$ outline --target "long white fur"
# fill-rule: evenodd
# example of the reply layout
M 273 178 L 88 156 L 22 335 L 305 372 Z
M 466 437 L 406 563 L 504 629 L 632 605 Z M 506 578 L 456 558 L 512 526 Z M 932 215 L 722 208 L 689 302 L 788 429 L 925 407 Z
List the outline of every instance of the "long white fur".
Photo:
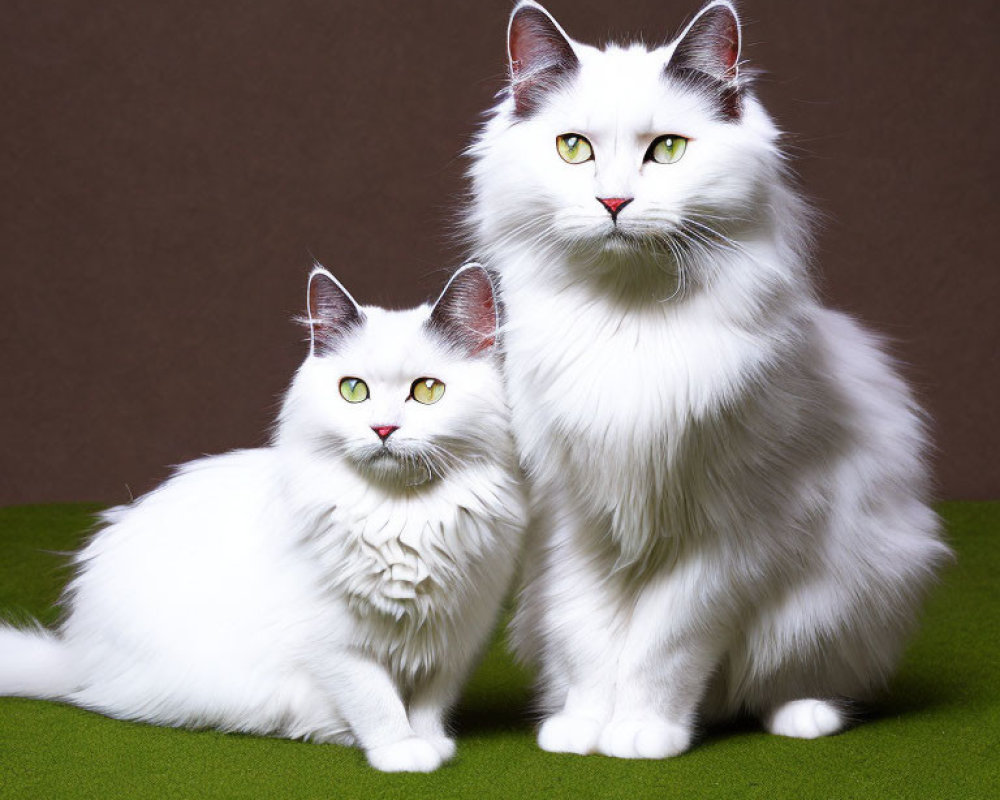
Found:
M 56 632 L 0 627 L 0 693 L 62 700 L 110 715 L 164 725 L 195 726 L 360 745 L 378 770 L 434 770 L 455 751 L 444 721 L 495 621 L 514 570 L 525 515 L 496 354 L 462 355 L 423 329 L 429 308 L 398 312 L 364 307 L 365 322 L 331 355 L 306 357 L 287 393 L 272 446 L 191 461 L 158 490 L 103 515 L 104 526 L 76 558 L 77 572 L 64 597 L 67 616 Z M 446 382 L 446 396 L 430 407 L 406 401 L 412 381 L 426 375 Z M 390 440 L 402 457 L 375 467 L 369 457 L 382 446 L 370 425 L 400 425 Z M 351 406 L 337 392 L 342 376 L 362 377 L 370 387 L 370 401 Z M 333 280 L 319 269 L 312 280 Z
M 878 339 L 848 317 L 818 304 L 807 268 L 808 213 L 789 179 L 777 128 L 744 82 L 740 119 L 721 119 L 706 95 L 672 82 L 663 72 L 676 45 L 595 48 L 573 41 L 579 72 L 558 84 L 534 114 L 518 117 L 512 97 L 503 97 L 471 148 L 473 197 L 468 219 L 480 257 L 499 273 L 508 320 L 504 333 L 505 371 L 517 445 L 532 484 L 532 520 L 514 636 L 519 655 L 538 666 L 543 715 L 538 744 L 547 750 L 658 758 L 684 752 L 699 720 L 753 712 L 776 734 L 809 737 L 833 733 L 847 722 L 841 700 L 867 698 L 886 684 L 938 564 L 949 555 L 927 497 L 926 437 L 921 412 Z M 677 164 L 642 163 L 651 140 L 666 133 L 691 137 L 685 154 Z M 568 165 L 556 154 L 556 136 L 581 133 L 593 143 L 595 161 Z M 620 237 L 597 197 L 635 197 L 618 216 Z

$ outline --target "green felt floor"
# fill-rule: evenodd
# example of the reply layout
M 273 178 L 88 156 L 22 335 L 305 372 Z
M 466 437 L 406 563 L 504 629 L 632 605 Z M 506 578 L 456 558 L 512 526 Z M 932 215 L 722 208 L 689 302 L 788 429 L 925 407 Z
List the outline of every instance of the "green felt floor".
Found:
M 498 639 L 468 689 L 457 722 L 458 760 L 431 775 L 383 775 L 368 769 L 359 751 L 328 745 L 158 728 L 122 722 L 53 703 L 0 698 L 0 798 L 56 799 L 61 798 L 303 798 L 590 798 L 996 798 L 1000 790 L 1000 503 L 947 503 L 940 507 L 959 561 L 946 572 L 929 605 L 921 633 L 912 644 L 889 696 L 856 729 L 819 741 L 798 741 L 766 735 L 749 724 L 710 731 L 689 754 L 658 763 L 545 754 L 534 746 L 527 675 L 514 667 Z M 65 559 L 51 552 L 72 550 L 86 529 L 91 506 L 37 506 L 0 509 L 0 613 L 8 618 L 35 615 L 47 623 L 56 617 L 51 605 L 66 578 Z

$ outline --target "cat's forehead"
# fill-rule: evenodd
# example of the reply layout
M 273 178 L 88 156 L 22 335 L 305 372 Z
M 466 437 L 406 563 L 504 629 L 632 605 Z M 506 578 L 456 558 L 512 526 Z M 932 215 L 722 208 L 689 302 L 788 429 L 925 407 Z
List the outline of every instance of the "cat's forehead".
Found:
M 609 45 L 604 49 L 588 46 L 579 48 L 580 69 L 578 75 L 578 84 L 594 94 L 613 95 L 617 101 L 627 100 L 627 92 L 622 91 L 623 87 L 639 89 L 648 89 L 656 85 L 669 58 L 669 49 L 649 49 L 638 43 L 627 47 Z
M 362 310 L 366 321 L 361 334 L 362 341 L 366 336 L 372 340 L 405 337 L 412 337 L 421 330 L 429 315 L 429 307 L 425 304 L 415 308 L 403 310 L 390 310 L 375 306 L 363 306 Z
M 551 113 L 559 117 L 579 120 L 574 124 L 593 133 L 652 132 L 674 123 L 679 119 L 705 118 L 707 110 L 702 97 L 680 87 L 667 76 L 666 68 L 673 50 L 673 45 L 652 49 L 636 44 L 628 47 L 612 45 L 602 50 L 587 46 L 579 47 L 580 68 L 570 87 L 552 104 Z
M 412 309 L 397 311 L 370 306 L 362 307 L 365 323 L 353 331 L 331 358 L 337 361 L 347 370 L 358 376 L 378 377 L 387 380 L 412 380 L 430 370 L 441 367 L 450 361 L 448 350 L 426 326 L 430 311 L 428 305 Z

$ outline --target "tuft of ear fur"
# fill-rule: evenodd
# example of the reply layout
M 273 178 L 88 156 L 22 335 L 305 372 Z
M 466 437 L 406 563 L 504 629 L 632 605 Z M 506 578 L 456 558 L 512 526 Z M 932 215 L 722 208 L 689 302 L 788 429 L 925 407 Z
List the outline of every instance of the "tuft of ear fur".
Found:
M 512 12 L 508 30 L 508 49 L 512 92 L 517 116 L 524 116 L 534 111 L 540 104 L 543 96 L 577 70 L 579 61 L 568 36 L 545 9 L 530 0 L 522 0 Z
M 487 270 L 477 263 L 469 263 L 460 268 L 452 277 L 433 307 L 427 326 L 469 356 L 474 356 L 492 347 L 496 342 L 499 314 L 494 286 Z
M 666 69 L 667 75 L 677 78 L 709 91 L 718 98 L 723 115 L 731 119 L 739 118 L 741 110 L 740 95 L 738 83 L 738 69 L 741 46 L 741 32 L 739 20 L 734 6 L 725 0 L 716 0 L 703 8 L 681 34 Z
M 364 314 L 354 299 L 334 276 L 317 263 L 310 274 L 307 292 L 308 323 L 311 336 L 311 355 L 324 355 L 336 350 L 340 342 L 350 331 L 364 323 Z

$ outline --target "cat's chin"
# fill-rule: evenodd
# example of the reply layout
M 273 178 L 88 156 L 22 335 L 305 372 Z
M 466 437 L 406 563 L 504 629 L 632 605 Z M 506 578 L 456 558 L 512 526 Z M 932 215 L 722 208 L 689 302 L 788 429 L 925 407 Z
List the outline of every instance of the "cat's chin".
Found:
M 383 447 L 355 461 L 355 467 L 371 482 L 390 488 L 400 489 L 422 485 L 432 482 L 435 478 L 435 473 L 421 460 Z
M 605 256 L 613 258 L 618 256 L 631 258 L 640 253 L 648 253 L 653 247 L 653 241 L 643 233 L 620 226 L 616 226 L 609 228 L 605 228 L 591 235 L 582 237 L 572 240 L 570 246 L 580 257 L 591 260 Z
M 671 252 L 658 244 L 656 239 L 644 233 L 618 228 L 609 232 L 583 239 L 578 239 L 572 244 L 570 262 L 579 272 L 604 283 L 618 284 L 624 281 L 624 287 L 638 290 L 645 294 L 648 289 L 667 296 L 676 292 L 679 276 L 679 270 Z M 605 286 L 604 291 L 613 291 Z
M 617 226 L 600 238 L 600 246 L 605 252 L 618 253 L 631 253 L 637 250 L 645 249 L 647 245 L 643 237 Z

